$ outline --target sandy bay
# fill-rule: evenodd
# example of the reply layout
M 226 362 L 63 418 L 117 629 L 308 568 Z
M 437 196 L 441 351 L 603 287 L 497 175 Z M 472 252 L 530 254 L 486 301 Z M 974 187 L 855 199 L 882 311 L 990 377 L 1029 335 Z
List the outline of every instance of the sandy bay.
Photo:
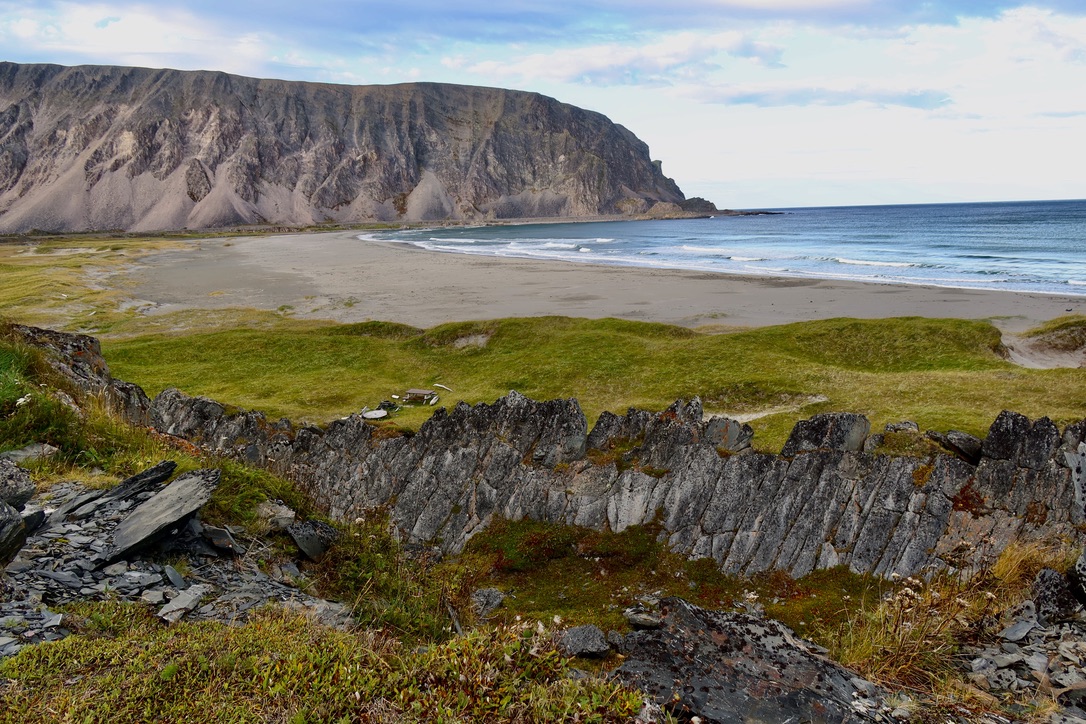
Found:
M 593 318 L 610 317 L 684 325 L 758 326 L 837 317 L 878 318 L 904 316 L 989 319 L 1011 334 L 1067 313 L 1086 311 L 1086 297 L 926 286 L 865 283 L 843 280 L 745 276 L 667 269 L 612 266 L 424 251 L 408 245 L 359 240 L 353 231 L 196 239 L 189 249 L 153 254 L 128 273 L 128 291 L 156 312 L 184 308 L 246 307 L 289 310 L 296 316 L 348 321 L 383 320 L 428 327 L 445 322 L 519 316 L 558 315 Z

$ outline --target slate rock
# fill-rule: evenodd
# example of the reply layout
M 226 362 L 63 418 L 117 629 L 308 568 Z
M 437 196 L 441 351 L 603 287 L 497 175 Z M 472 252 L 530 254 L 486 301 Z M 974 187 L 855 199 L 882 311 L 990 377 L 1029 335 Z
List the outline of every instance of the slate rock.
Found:
M 714 416 L 705 425 L 705 435 L 708 440 L 719 448 L 729 452 L 741 452 L 751 448 L 754 431 L 750 425 L 723 416 Z
M 116 486 L 105 492 L 103 497 L 110 499 L 131 499 L 144 492 L 153 490 L 159 485 L 169 479 L 176 469 L 177 465 L 174 461 L 166 460 L 151 467 L 124 480 Z
M 912 421 L 902 421 L 897 423 L 887 423 L 884 428 L 884 432 L 891 433 L 897 433 L 906 432 L 919 433 L 919 427 L 917 423 Z
M 864 442 L 870 430 L 870 423 L 865 416 L 853 413 L 823 413 L 806 420 L 802 420 L 795 425 L 781 453 L 782 457 L 793 457 L 799 453 L 817 450 L 833 450 L 851 452 L 858 452 L 862 450 Z
M 267 500 L 258 505 L 255 512 L 258 518 L 267 522 L 270 529 L 280 531 L 285 530 L 296 521 L 297 513 L 280 501 L 275 501 Z
M 175 598 L 160 609 L 157 614 L 158 617 L 170 623 L 174 623 L 178 621 L 197 606 L 202 598 L 211 590 L 210 586 L 203 584 L 196 584 L 181 592 Z
M 17 511 L 21 511 L 37 490 L 31 479 L 29 473 L 7 458 L 0 458 L 0 501 L 5 502 Z
M 630 626 L 636 629 L 652 629 L 659 628 L 663 621 L 657 612 L 639 604 L 624 610 L 623 614 Z
M 18 463 L 30 460 L 42 459 L 51 457 L 60 451 L 57 447 L 44 443 L 34 443 L 16 450 L 10 450 L 0 454 L 0 459 L 5 459 L 14 463 Z
M 246 549 L 235 540 L 230 530 L 204 524 L 202 533 L 205 538 L 214 546 L 218 549 L 228 552 L 235 555 L 244 555 Z
M 313 561 L 319 561 L 339 535 L 338 531 L 329 524 L 319 521 L 306 521 L 293 524 L 287 528 L 287 532 L 293 539 L 301 552 Z
M 633 632 L 625 637 L 627 659 L 615 673 L 621 681 L 644 691 L 648 699 L 682 722 L 697 717 L 706 722 L 858 722 L 874 720 L 882 706 L 883 692 L 866 681 L 858 685 L 852 672 L 814 653 L 782 623 L 741 614 L 705 610 L 674 597 L 661 601 L 662 625 L 658 630 Z
M 1079 557 L 1067 573 L 1067 577 L 1071 593 L 1080 604 L 1086 606 L 1086 550 Z
M 474 591 L 471 595 L 473 609 L 479 618 L 487 618 L 496 610 L 501 606 L 505 598 L 505 594 L 497 588 L 484 588 Z
M 946 444 L 952 451 L 957 453 L 967 462 L 971 464 L 977 464 L 980 459 L 982 451 L 982 441 L 974 436 L 964 432 L 956 430 L 951 430 L 946 433 L 945 438 Z
M 1032 423 L 1027 416 L 1004 410 L 997 417 L 990 428 L 983 445 L 983 455 L 988 458 L 1011 461 L 1019 466 L 1038 470 L 1042 469 L 1062 443 L 1059 430 L 1046 416 Z
M 1050 568 L 1046 568 L 1039 571 L 1032 584 L 1031 591 L 1039 622 L 1046 625 L 1071 618 L 1080 606 L 1071 589 L 1071 585 L 1066 576 Z
M 171 565 L 165 565 L 163 571 L 163 572 L 167 579 L 173 587 L 179 590 L 187 589 L 188 585 L 183 576 Z
M 606 656 L 610 651 L 610 646 L 603 632 L 599 627 L 590 624 L 571 628 L 562 633 L 558 641 L 558 647 L 565 655 L 595 658 Z
M 116 528 L 111 549 L 107 557 L 111 561 L 124 557 L 128 552 L 151 542 L 198 510 L 209 500 L 221 477 L 220 470 L 205 469 L 192 472 L 178 478 L 155 495 L 135 508 Z
M 12 561 L 25 543 L 27 536 L 27 529 L 22 516 L 17 510 L 5 502 L 0 501 L 0 566 L 5 566 Z

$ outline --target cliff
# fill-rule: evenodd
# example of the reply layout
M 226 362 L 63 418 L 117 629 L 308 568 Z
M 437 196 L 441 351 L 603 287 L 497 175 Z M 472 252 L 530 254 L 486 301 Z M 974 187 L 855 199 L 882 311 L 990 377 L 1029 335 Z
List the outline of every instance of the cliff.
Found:
M 438 410 L 415 435 L 389 438 L 355 415 L 322 427 L 295 427 L 287 420 L 271 423 L 258 413 L 229 411 L 214 401 L 168 389 L 150 401 L 137 386 L 112 380 L 92 338 L 16 327 L 27 341 L 50 350 L 56 367 L 83 390 L 102 396 L 129 419 L 290 477 L 335 518 L 350 520 L 377 506 L 388 506 L 394 521 L 410 541 L 434 543 L 453 553 L 496 516 L 545 520 L 618 531 L 633 525 L 659 522 L 672 549 L 692 557 L 713 559 L 724 571 L 743 574 L 780 569 L 799 577 L 816 569 L 842 565 L 860 573 L 911 575 L 932 568 L 974 568 L 1015 541 L 1060 539 L 1081 542 L 1085 517 L 1086 419 L 1060 430 L 1046 418 L 1034 421 L 1009 411 L 998 416 L 985 440 L 965 446 L 965 435 L 948 435 L 958 442 L 930 460 L 865 453 L 870 424 L 863 416 L 844 413 L 821 415 L 798 424 L 780 455 L 751 451 L 751 428 L 724 418 L 703 419 L 700 402 L 677 403 L 660 414 L 632 409 L 623 417 L 604 412 L 591 432 L 576 400 L 536 402 L 514 392 L 494 403 Z
M 648 147 L 629 131 L 600 115 L 531 92 L 425 83 L 384 86 L 353 86 L 255 79 L 220 73 L 98 66 L 23 65 L 0 62 L 0 232 L 207 228 L 246 224 L 310 225 L 328 221 L 476 219 L 524 217 L 570 217 L 643 212 L 657 203 L 682 203 L 683 194 L 649 157 Z

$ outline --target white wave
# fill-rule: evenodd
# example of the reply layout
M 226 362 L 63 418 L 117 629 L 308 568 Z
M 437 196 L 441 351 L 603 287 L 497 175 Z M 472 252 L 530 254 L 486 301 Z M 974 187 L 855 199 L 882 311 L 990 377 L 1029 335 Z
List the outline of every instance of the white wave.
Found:
M 883 262 L 863 260 L 856 260 L 845 258 L 834 258 L 833 260 L 843 264 L 868 266 L 889 267 L 910 267 L 915 266 L 914 264 L 905 262 Z
M 691 252 L 704 254 L 721 255 L 728 256 L 731 252 L 725 249 L 720 248 L 689 245 L 680 245 L 680 250 Z
M 428 241 L 440 243 L 465 244 L 474 244 L 479 242 L 480 240 L 469 238 L 460 238 L 438 237 L 430 237 Z
M 577 250 L 582 253 L 591 253 L 593 249 L 586 247 L 581 247 Z
M 613 238 L 597 238 L 593 240 L 596 242 L 594 243 L 611 243 L 615 241 L 615 239 Z
M 743 262 L 753 262 L 766 261 L 766 258 L 754 257 L 734 256 L 734 255 L 729 257 L 732 261 Z
M 1067 280 L 1066 284 L 1077 286 L 1086 286 L 1086 281 L 1072 280 Z

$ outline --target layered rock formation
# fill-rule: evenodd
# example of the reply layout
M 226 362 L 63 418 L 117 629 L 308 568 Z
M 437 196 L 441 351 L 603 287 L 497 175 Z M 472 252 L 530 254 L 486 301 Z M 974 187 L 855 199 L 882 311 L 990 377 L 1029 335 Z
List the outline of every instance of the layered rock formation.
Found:
M 473 219 L 521 217 L 564 217 L 643 212 L 658 203 L 672 205 L 684 201 L 683 194 L 649 157 L 648 147 L 629 131 L 600 115 L 530 92 L 424 83 L 387 86 L 353 86 L 254 79 L 219 73 L 98 66 L 71 67 L 0 63 L 0 231 L 157 230 L 255 224 L 311 225 L 327 221 Z
M 273 470 L 294 480 L 335 518 L 352 519 L 377 506 L 385 506 L 409 540 L 440 544 L 446 551 L 457 551 L 496 516 L 545 520 L 619 531 L 629 526 L 658 522 L 674 551 L 715 560 L 723 570 L 744 575 L 778 568 L 799 577 L 819 568 L 843 565 L 857 572 L 910 575 L 932 567 L 975 567 L 1014 540 L 1053 539 L 1081 542 L 1086 482 L 1086 419 L 1061 431 L 1046 418 L 1034 422 L 1006 411 L 994 423 L 975 464 L 950 453 L 924 459 L 863 453 L 869 424 L 861 415 L 821 415 L 799 424 L 780 456 L 750 450 L 750 428 L 724 418 L 703 419 L 700 402 L 678 403 L 661 413 L 632 410 L 623 417 L 604 413 L 590 433 L 576 400 L 536 402 L 514 392 L 494 403 L 440 410 L 412 436 L 388 438 L 356 415 L 326 426 L 296 428 L 287 420 L 271 423 L 258 413 L 229 411 L 214 401 L 167 389 L 151 401 L 125 384 L 115 403 L 132 420 Z M 88 342 L 60 344 L 56 335 L 19 327 L 26 339 L 49 346 L 59 367 L 70 364 L 63 350 L 91 348 Z M 107 382 L 86 383 L 92 390 L 113 385 L 103 364 L 93 364 Z

